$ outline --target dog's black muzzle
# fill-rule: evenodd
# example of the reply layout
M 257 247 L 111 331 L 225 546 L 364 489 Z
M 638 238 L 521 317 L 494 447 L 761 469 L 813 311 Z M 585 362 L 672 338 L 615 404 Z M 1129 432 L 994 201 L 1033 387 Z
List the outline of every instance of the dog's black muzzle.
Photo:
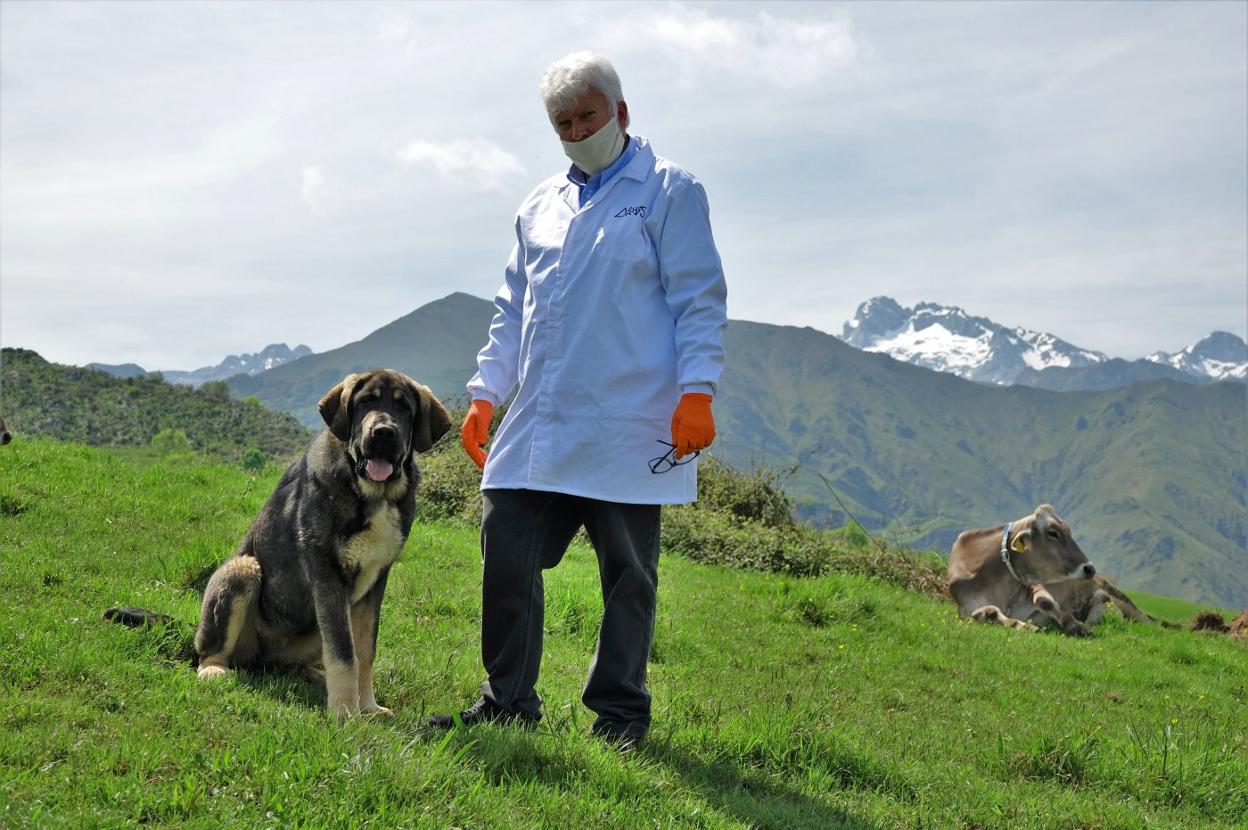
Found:
M 379 482 L 376 476 L 379 464 L 389 465 L 393 468 L 386 477 L 380 480 L 390 481 L 400 477 L 403 451 L 399 430 L 392 426 L 380 423 L 362 438 L 356 460 L 355 471 L 358 476 Z

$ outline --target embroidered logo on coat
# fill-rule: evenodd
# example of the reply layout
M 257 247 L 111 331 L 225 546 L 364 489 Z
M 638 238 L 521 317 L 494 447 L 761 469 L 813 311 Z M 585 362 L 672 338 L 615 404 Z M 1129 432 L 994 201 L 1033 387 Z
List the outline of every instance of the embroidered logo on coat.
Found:
M 644 206 L 626 207 L 621 209 L 615 216 L 615 218 L 619 218 L 629 216 L 638 216 L 642 218 L 646 217 L 647 208 Z

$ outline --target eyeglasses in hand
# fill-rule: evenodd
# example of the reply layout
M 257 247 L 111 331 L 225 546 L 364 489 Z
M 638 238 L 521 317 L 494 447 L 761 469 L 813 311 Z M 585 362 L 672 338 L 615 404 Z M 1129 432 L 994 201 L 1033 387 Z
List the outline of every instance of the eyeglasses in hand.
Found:
M 669 448 L 665 454 L 657 458 L 651 459 L 648 464 L 650 472 L 657 475 L 667 472 L 674 468 L 691 462 L 700 455 L 701 450 L 697 450 L 679 461 L 675 459 L 676 446 L 660 439 L 655 439 L 661 444 Z

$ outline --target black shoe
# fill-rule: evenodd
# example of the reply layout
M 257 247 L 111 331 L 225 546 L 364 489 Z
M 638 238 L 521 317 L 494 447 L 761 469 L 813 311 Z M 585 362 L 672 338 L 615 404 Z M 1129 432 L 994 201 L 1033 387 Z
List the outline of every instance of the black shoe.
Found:
M 601 740 L 609 746 L 621 752 L 627 752 L 637 748 L 643 743 L 648 727 L 640 722 L 626 722 L 604 721 L 595 723 L 591 728 L 591 735 Z
M 466 727 L 486 723 L 515 724 L 525 728 L 534 728 L 541 719 L 540 715 L 512 711 L 501 708 L 491 700 L 481 697 L 472 706 L 458 714 L 459 721 Z M 456 727 L 456 714 L 432 715 L 428 722 L 431 727 L 448 730 Z

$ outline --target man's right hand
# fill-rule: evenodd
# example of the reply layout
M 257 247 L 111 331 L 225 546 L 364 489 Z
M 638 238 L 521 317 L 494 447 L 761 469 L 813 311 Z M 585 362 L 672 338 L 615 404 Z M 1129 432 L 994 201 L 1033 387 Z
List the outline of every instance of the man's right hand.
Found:
M 493 414 L 494 406 L 486 400 L 473 400 L 461 428 L 461 443 L 466 453 L 480 469 L 484 468 L 486 457 L 483 447 L 489 441 L 489 429 Z

